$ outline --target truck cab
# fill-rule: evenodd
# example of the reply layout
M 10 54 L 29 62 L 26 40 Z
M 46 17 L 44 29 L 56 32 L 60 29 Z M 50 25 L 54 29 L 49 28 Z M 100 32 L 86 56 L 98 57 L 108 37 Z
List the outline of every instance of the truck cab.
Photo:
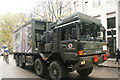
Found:
M 57 60 L 59 62 L 55 62 L 60 64 L 60 62 L 64 63 L 65 67 L 70 71 L 72 71 L 77 70 L 78 74 L 79 74 L 82 76 L 86 76 L 90 74 L 92 72 L 93 66 L 97 65 L 107 60 L 109 51 L 109 49 L 107 45 L 107 43 L 105 39 L 105 29 L 101 24 L 100 20 L 96 19 L 84 14 L 80 13 L 76 13 L 74 14 L 69 16 L 65 18 L 60 21 L 59 21 L 54 25 L 53 25 L 51 30 L 49 30 L 50 34 L 52 31 L 53 37 L 52 35 L 52 40 L 45 44 L 46 46 L 45 45 L 46 53 L 48 49 L 48 51 L 52 51 L 49 53 L 52 55 L 48 56 L 48 61 L 50 61 L 50 63 Z M 53 47 L 50 47 L 51 46 Z

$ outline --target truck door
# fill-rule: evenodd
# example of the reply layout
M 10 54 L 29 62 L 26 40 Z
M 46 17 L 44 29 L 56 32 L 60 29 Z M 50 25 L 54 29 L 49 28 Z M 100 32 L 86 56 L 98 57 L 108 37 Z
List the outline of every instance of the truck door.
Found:
M 74 31 L 77 31 L 76 23 L 75 25 L 74 23 L 66 26 L 64 26 L 60 29 L 61 33 L 60 31 L 61 35 L 60 33 L 61 38 L 60 36 L 61 39 L 60 44 L 60 51 L 66 56 L 64 56 L 66 60 L 77 60 L 78 59 L 76 55 L 77 55 L 76 52 L 77 54 L 76 50 L 77 52 L 76 47 L 77 39 L 77 35 L 78 37 L 77 32 Z
M 57 53 L 59 52 L 59 42 L 60 44 L 59 39 L 59 29 L 57 28 L 58 29 L 54 29 L 53 32 L 53 50 L 56 54 Z

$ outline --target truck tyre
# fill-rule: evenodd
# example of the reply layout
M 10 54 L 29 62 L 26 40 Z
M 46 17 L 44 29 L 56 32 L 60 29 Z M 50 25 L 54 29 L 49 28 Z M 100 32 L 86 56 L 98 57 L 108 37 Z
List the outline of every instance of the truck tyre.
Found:
M 22 56 L 19 56 L 19 67 L 24 68 L 25 68 L 25 63 L 22 62 Z
M 87 76 L 92 72 L 93 68 L 94 67 L 92 67 L 85 69 L 81 70 L 77 70 L 77 73 L 82 77 L 86 77 Z
M 66 74 L 67 74 L 64 66 L 61 66 L 64 64 L 60 64 L 62 63 L 58 61 L 55 61 L 51 62 L 51 63 L 49 67 L 49 70 L 50 78 L 55 79 L 65 78 Z
M 19 66 L 19 58 L 16 54 L 15 56 L 15 60 L 16 66 Z
M 39 58 L 38 57 L 35 61 L 34 67 L 35 71 L 38 76 L 42 76 L 46 73 L 47 69 L 47 68 L 44 62 Z

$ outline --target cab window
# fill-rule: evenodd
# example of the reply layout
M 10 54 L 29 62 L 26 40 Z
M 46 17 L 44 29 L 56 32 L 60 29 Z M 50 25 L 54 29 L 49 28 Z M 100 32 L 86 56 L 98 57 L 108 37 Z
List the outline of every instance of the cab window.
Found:
M 73 35 L 75 28 L 76 30 L 76 28 L 75 24 L 72 24 L 65 26 L 62 28 L 61 29 L 61 40 L 66 40 L 77 39 L 74 37 L 74 33 Z

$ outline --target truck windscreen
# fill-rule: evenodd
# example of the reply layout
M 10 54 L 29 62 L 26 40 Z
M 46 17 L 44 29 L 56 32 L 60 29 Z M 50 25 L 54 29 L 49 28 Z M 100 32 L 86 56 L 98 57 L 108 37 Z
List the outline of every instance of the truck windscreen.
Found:
M 79 27 L 80 31 L 79 30 L 80 34 L 80 36 L 79 34 L 80 38 L 79 36 L 80 40 L 95 41 L 102 41 L 103 39 L 103 32 L 100 27 L 102 26 L 98 25 L 97 25 L 93 23 L 90 23 L 82 22 L 81 26 Z

